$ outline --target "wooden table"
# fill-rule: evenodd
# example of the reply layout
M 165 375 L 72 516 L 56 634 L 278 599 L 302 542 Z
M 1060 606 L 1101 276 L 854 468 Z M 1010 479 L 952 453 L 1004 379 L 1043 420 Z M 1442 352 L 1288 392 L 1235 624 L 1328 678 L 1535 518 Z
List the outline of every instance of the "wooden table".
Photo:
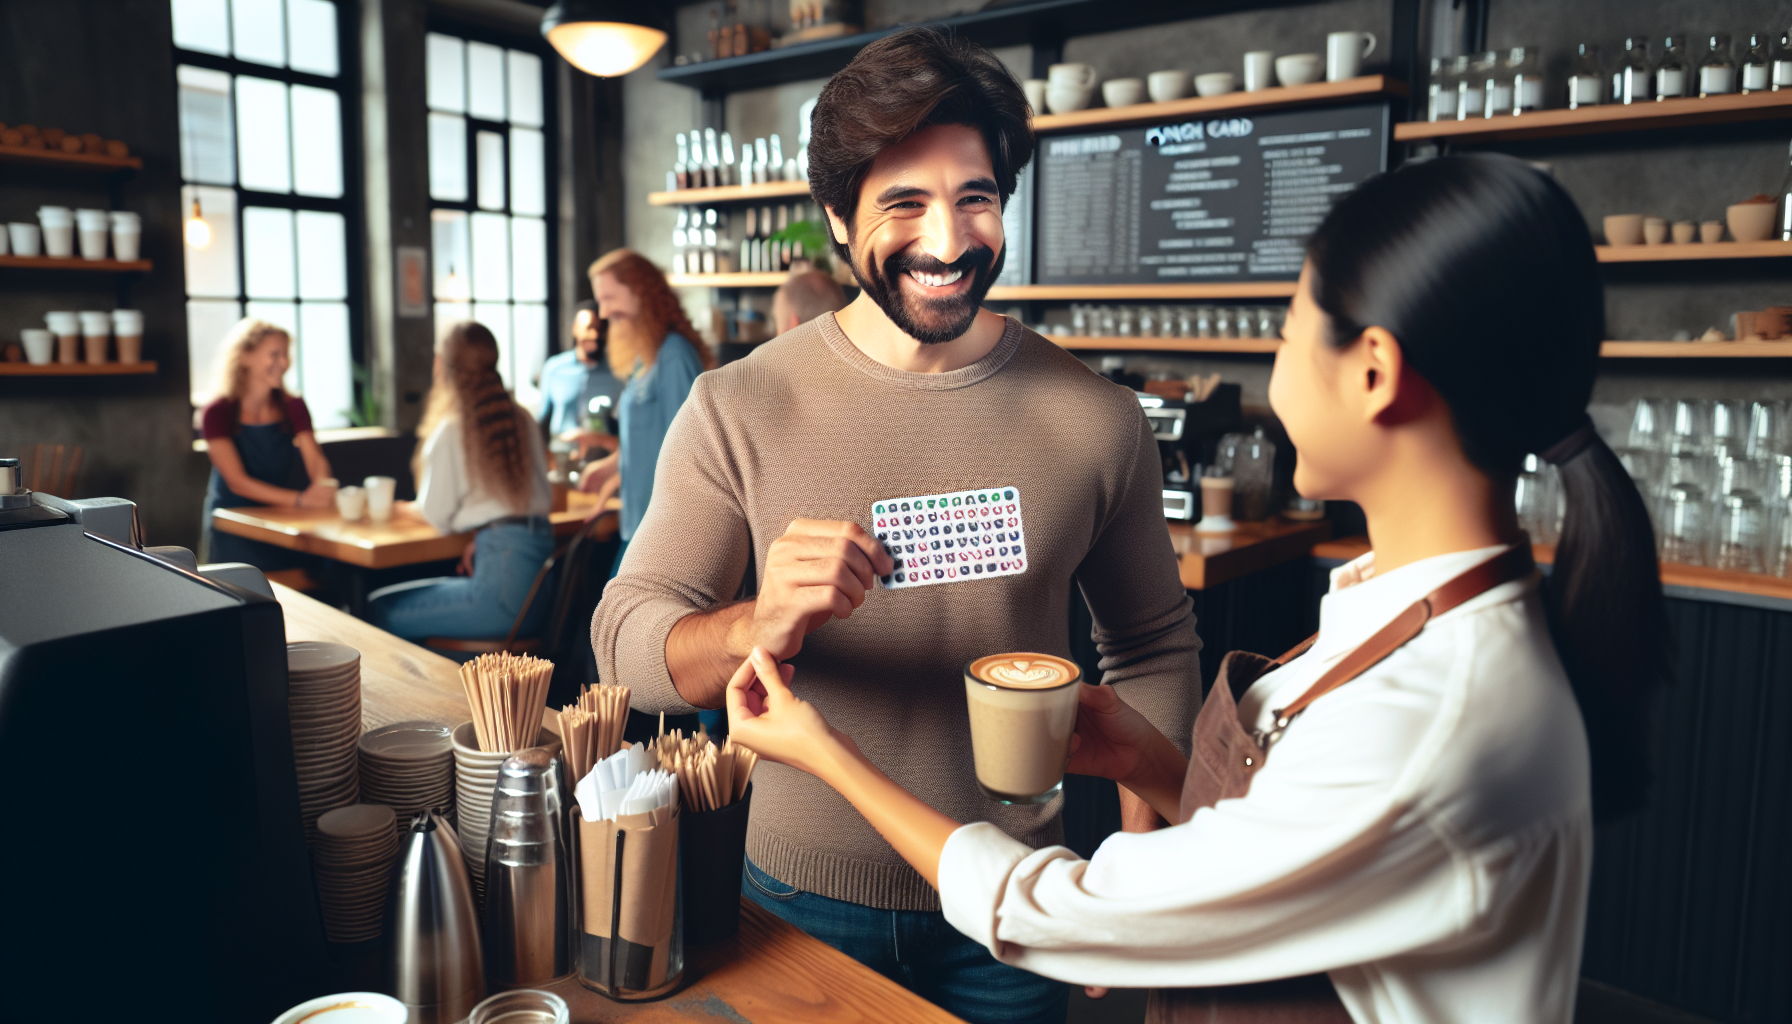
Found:
M 956 1017 L 743 899 L 740 935 L 726 943 L 686 947 L 686 985 L 661 1001 L 628 1004 L 614 1003 L 570 979 L 549 987 L 568 1002 L 573 1023 L 693 1021 L 826 1024 L 888 1024 L 963 1024 Z M 326 640 L 346 644 L 360 650 L 364 729 L 403 721 L 427 721 L 452 726 L 471 718 L 455 663 L 282 585 L 273 585 L 283 609 L 288 640 Z M 543 724 L 557 732 L 557 714 L 544 708 Z
M 1233 532 L 1222 534 L 1197 534 L 1191 524 L 1169 523 L 1171 539 L 1178 558 L 1182 585 L 1191 590 L 1208 589 L 1249 574 L 1305 556 L 1318 544 L 1330 538 L 1330 522 L 1325 520 L 1295 521 L 1273 518 L 1263 522 L 1239 522 Z
M 213 510 L 213 524 L 222 532 L 337 561 L 349 568 L 349 606 L 358 616 L 364 608 L 367 571 L 459 559 L 472 537 L 471 533 L 445 534 L 435 529 L 408 502 L 395 506 L 392 518 L 382 523 L 343 520 L 335 509 L 248 506 Z M 549 515 L 557 539 L 575 534 L 585 523 L 595 498 L 576 491 L 568 493 L 568 509 Z M 615 519 L 599 525 L 599 539 L 615 531 Z M 605 512 L 619 511 L 621 501 L 612 498 Z

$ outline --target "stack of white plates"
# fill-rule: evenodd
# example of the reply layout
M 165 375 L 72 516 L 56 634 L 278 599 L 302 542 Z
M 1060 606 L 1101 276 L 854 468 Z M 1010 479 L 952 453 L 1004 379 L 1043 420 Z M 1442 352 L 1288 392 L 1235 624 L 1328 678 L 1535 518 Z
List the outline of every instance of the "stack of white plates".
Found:
M 362 726 L 359 652 L 345 645 L 314 641 L 288 643 L 289 714 L 302 818 L 308 842 L 315 842 L 317 819 L 328 811 L 355 803 L 359 797 L 357 746 Z
M 449 814 L 454 804 L 454 760 L 450 727 L 427 722 L 408 722 L 385 726 L 363 734 L 359 742 L 359 776 L 361 800 L 393 808 L 397 828 L 403 831 L 418 812 L 435 809 Z
M 512 752 L 486 752 L 479 749 L 476 730 L 469 720 L 457 727 L 452 734 L 456 781 L 457 828 L 463 854 L 478 897 L 483 897 L 485 849 L 490 830 L 491 808 L 501 764 Z M 544 727 L 538 735 L 538 744 L 558 756 L 561 738 Z
M 317 821 L 318 834 L 313 859 L 321 909 L 328 940 L 339 943 L 360 942 L 380 937 L 391 872 L 400 848 L 393 809 L 381 805 L 355 804 L 324 813 Z

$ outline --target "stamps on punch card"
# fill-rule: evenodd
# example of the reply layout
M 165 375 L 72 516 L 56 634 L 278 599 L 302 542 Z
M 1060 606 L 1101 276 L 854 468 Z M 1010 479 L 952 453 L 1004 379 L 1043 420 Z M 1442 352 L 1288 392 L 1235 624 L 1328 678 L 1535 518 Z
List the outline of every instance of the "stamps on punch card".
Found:
M 1007 486 L 875 501 L 871 509 L 871 531 L 896 561 L 893 572 L 879 579 L 887 589 L 899 589 L 1019 574 L 1028 568 L 1018 489 Z

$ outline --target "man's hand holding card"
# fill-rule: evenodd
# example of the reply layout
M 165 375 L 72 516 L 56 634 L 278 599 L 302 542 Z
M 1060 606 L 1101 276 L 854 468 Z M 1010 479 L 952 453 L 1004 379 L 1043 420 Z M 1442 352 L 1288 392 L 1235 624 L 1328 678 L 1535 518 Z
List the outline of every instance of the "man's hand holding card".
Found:
M 857 523 L 796 518 L 768 550 L 763 579 L 751 613 L 736 621 L 729 647 L 762 647 L 780 661 L 792 657 L 801 649 L 803 638 L 833 618 L 847 618 L 862 604 L 879 577 L 893 573 L 895 561 L 882 545 Z

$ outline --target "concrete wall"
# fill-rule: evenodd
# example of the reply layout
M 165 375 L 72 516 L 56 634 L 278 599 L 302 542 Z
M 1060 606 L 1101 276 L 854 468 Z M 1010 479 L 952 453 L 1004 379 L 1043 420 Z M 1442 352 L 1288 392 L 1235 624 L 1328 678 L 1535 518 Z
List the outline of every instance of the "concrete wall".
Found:
M 121 496 L 139 502 L 144 527 L 152 543 L 195 544 L 207 463 L 192 451 L 180 231 L 178 129 L 168 4 L 151 0 L 9 0 L 0 9 L 0 119 L 122 139 L 145 162 L 142 172 L 109 179 L 101 175 L 0 165 L 0 220 L 32 220 L 41 203 L 133 210 L 143 217 L 142 256 L 155 262 L 152 273 L 125 278 L 100 273 L 0 270 L 0 340 L 15 341 L 22 327 L 42 326 L 42 313 L 54 309 L 140 308 L 145 316 L 144 357 L 160 364 L 154 376 L 103 378 L 0 378 L 0 454 L 16 455 L 39 443 L 82 445 L 85 455 L 76 494 Z

